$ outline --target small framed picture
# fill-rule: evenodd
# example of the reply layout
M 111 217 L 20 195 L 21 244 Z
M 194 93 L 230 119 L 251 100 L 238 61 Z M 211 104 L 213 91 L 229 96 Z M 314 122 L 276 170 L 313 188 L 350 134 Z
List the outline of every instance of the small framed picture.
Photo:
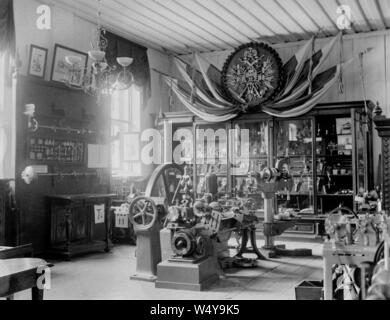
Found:
M 53 60 L 51 76 L 51 81 L 62 82 L 62 83 L 66 82 L 72 86 L 77 87 L 81 87 L 83 83 L 86 70 L 88 62 L 88 54 L 57 44 L 55 46 Z
M 46 69 L 46 65 L 48 53 L 48 50 L 44 48 L 35 45 L 31 45 L 30 48 L 30 52 L 28 70 L 28 75 L 34 76 L 40 78 L 44 78 Z

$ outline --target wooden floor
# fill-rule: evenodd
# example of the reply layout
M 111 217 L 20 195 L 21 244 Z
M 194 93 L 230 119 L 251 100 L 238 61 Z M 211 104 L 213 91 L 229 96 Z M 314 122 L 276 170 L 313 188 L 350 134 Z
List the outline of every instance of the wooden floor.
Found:
M 135 247 L 124 245 L 116 246 L 111 253 L 101 253 L 83 256 L 69 262 L 53 261 L 56 265 L 52 270 L 52 289 L 45 292 L 45 299 L 52 300 L 65 299 L 63 300 L 74 299 L 81 300 L 98 299 L 109 300 L 113 299 L 126 300 L 142 299 L 151 300 L 157 299 L 172 300 L 187 299 L 192 300 L 196 299 L 209 300 L 236 300 L 291 300 L 295 299 L 295 286 L 304 280 L 322 280 L 322 260 L 321 256 L 322 244 L 314 243 L 305 243 L 285 242 L 288 248 L 313 248 L 313 256 L 304 258 L 285 257 L 266 261 L 258 261 L 258 267 L 249 269 L 231 269 L 214 285 L 208 291 L 196 292 L 160 289 L 156 289 L 152 283 L 129 280 L 129 276 L 135 271 L 136 260 L 135 255 Z M 16 299 L 30 299 L 29 293 L 25 292 L 16 295 Z M 257 245 L 262 246 L 261 239 Z

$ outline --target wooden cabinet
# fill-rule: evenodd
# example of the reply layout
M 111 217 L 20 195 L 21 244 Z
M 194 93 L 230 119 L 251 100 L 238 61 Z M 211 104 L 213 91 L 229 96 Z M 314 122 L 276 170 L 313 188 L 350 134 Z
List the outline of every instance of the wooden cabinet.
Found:
M 319 237 L 323 232 L 323 224 L 326 214 L 341 204 L 355 210 L 354 197 L 361 190 L 366 191 L 372 187 L 373 168 L 372 159 L 372 122 L 371 113 L 374 106 L 369 102 L 367 111 L 364 102 L 358 102 L 318 104 L 309 113 L 297 118 L 275 118 L 264 113 L 244 114 L 233 120 L 225 123 L 208 123 L 186 113 L 174 113 L 165 115 L 164 129 L 172 124 L 173 138 L 178 129 L 187 128 L 192 122 L 193 152 L 187 152 L 190 156 L 181 157 L 185 164 L 193 164 L 194 180 L 194 191 L 197 198 L 202 197 L 204 190 L 204 175 L 212 172 L 218 176 L 218 197 L 229 196 L 251 197 L 256 203 L 259 217 L 263 216 L 264 204 L 252 173 L 259 172 L 266 166 L 277 167 L 286 172 L 288 179 L 281 179 L 279 188 L 275 195 L 275 213 L 285 213 L 289 211 L 303 219 L 286 233 L 292 236 Z M 176 144 L 165 144 L 168 148 Z M 165 154 L 171 152 L 166 147 Z M 191 147 L 185 149 L 192 151 Z
M 111 221 L 109 212 L 111 205 L 111 199 L 116 195 L 106 194 L 81 194 L 77 195 L 58 195 L 48 196 L 50 203 L 50 244 L 49 253 L 62 255 L 69 259 L 75 255 L 83 253 L 102 250 L 109 251 L 112 245 L 111 240 Z
M 0 246 L 5 244 L 5 225 L 6 205 L 5 200 L 6 194 L 3 189 L 3 183 L 0 182 Z

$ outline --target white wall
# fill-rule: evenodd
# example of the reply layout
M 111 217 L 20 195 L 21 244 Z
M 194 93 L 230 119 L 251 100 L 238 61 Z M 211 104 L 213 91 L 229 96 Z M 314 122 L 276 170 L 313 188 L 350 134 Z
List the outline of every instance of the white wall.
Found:
M 15 17 L 16 37 L 17 48 L 22 64 L 20 72 L 23 74 L 27 73 L 30 46 L 32 44 L 49 49 L 45 80 L 50 79 L 54 49 L 56 43 L 84 52 L 90 51 L 90 41 L 96 26 L 92 23 L 81 18 L 70 12 L 59 7 L 54 4 L 50 5 L 52 16 L 52 23 L 51 30 L 39 30 L 35 24 L 39 15 L 36 12 L 38 6 L 45 3 L 44 1 L 34 0 L 18 0 L 14 2 Z M 151 78 L 152 96 L 144 113 L 145 117 L 142 117 L 143 127 L 147 126 L 152 120 L 152 116 L 159 111 L 161 107 L 164 111 L 168 111 L 168 89 L 160 84 L 159 78 L 155 72 L 151 72 Z M 169 58 L 164 54 L 153 49 L 149 49 L 148 52 L 150 67 L 169 73 L 170 67 Z
M 27 74 L 30 45 L 32 44 L 43 47 L 49 50 L 45 79 L 49 81 L 52 67 L 52 62 L 54 51 L 54 47 L 56 43 L 81 51 L 86 52 L 90 49 L 89 42 L 93 35 L 94 25 L 91 23 L 81 19 L 69 12 L 54 5 L 50 5 L 52 16 L 52 23 L 51 30 L 39 30 L 35 24 L 39 16 L 36 12 L 37 8 L 43 2 L 34 0 L 18 0 L 14 2 L 16 37 L 16 41 L 17 49 L 22 63 L 21 74 Z
M 90 44 L 96 25 L 54 4 L 50 4 L 52 17 L 51 22 L 51 30 L 39 30 L 35 24 L 39 16 L 36 12 L 39 5 L 47 3 L 46 1 L 32 0 L 14 0 L 16 37 L 16 45 L 20 60 L 22 64 L 20 71 L 23 76 L 27 74 L 30 45 L 32 44 L 49 49 L 46 69 L 45 80 L 50 80 L 55 43 L 87 53 L 90 49 Z M 156 72 L 151 71 L 151 97 L 148 101 L 145 109 L 141 111 L 141 129 L 154 127 L 154 123 L 155 115 L 159 113 L 161 107 L 162 112 L 173 111 L 169 108 L 168 87 L 159 81 L 161 80 Z M 153 49 L 148 49 L 148 56 L 150 67 L 166 73 L 171 73 L 171 65 L 169 57 L 161 52 Z M 149 169 L 145 168 L 145 175 L 148 174 Z

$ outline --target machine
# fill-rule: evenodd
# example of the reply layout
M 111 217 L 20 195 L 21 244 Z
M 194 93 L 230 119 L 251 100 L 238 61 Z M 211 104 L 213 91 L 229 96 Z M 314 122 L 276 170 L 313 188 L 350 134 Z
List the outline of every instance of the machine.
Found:
M 137 247 L 136 252 L 137 260 L 136 273 L 130 279 L 149 281 L 155 281 L 157 274 L 157 264 L 161 262 L 160 231 L 163 227 L 163 223 L 168 210 L 168 206 L 174 199 L 175 188 L 181 178 L 184 174 L 183 168 L 175 164 L 165 164 L 156 168 L 151 177 L 146 188 L 144 196 L 138 197 L 132 200 L 129 210 L 129 220 L 133 225 L 137 238 Z
M 330 212 L 325 222 L 325 226 L 328 238 L 323 247 L 324 271 L 324 296 L 325 300 L 339 299 L 342 300 L 350 300 L 365 299 L 367 295 L 367 290 L 370 286 L 372 282 L 374 269 L 385 255 L 385 244 L 383 239 L 387 229 L 387 216 L 384 212 L 368 211 L 360 211 L 356 213 L 345 207 L 339 207 Z

